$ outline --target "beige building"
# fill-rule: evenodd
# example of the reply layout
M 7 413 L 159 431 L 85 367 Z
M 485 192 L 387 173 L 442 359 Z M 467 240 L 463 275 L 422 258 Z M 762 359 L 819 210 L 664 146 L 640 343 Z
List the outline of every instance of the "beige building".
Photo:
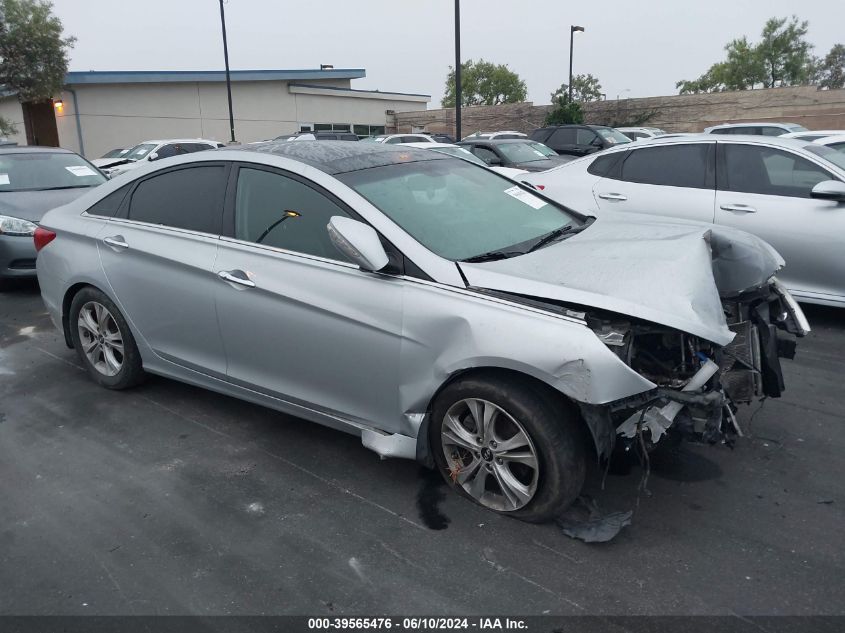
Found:
M 225 76 L 223 71 L 93 71 L 67 73 L 64 91 L 49 102 L 20 104 L 14 95 L 0 96 L 0 116 L 14 123 L 19 131 L 9 139 L 22 144 L 56 145 L 79 152 L 89 158 L 95 158 L 115 148 L 129 147 L 148 139 L 177 138 L 203 138 L 227 142 L 230 138 Z M 327 69 L 323 70 L 239 70 L 231 72 L 233 108 L 236 139 L 241 142 L 251 142 L 303 130 L 331 129 L 352 131 L 361 136 L 383 132 L 395 112 L 425 110 L 431 97 L 427 95 L 360 90 L 351 88 L 351 80 L 365 77 L 364 69 Z

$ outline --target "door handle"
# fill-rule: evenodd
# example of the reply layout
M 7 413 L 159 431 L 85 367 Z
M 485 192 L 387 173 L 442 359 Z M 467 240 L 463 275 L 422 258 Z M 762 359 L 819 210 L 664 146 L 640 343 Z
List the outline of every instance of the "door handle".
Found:
M 124 237 L 120 235 L 116 235 L 103 238 L 103 242 L 117 251 L 128 249 L 129 247 L 128 243 L 124 241 Z
M 617 193 L 601 193 L 597 195 L 599 198 L 612 201 L 627 201 L 627 196 Z
M 238 270 L 234 270 L 232 271 L 221 271 L 217 273 L 219 278 L 225 281 L 247 288 L 253 288 L 257 285 L 247 277 L 245 272 Z M 245 275 L 242 277 L 237 275 L 234 273 L 238 273 L 241 275 Z
M 756 208 L 743 204 L 724 204 L 720 205 L 720 209 L 727 211 L 746 213 L 756 213 Z

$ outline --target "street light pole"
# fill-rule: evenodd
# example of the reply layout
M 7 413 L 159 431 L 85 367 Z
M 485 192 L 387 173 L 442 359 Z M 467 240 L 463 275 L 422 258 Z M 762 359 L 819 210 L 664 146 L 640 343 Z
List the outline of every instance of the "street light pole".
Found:
M 585 31 L 584 27 L 571 25 L 570 30 L 570 45 L 569 68 L 569 77 L 568 94 L 569 102 L 572 103 L 573 93 L 573 55 L 574 33 L 577 31 L 583 32 Z
M 223 0 L 219 0 L 223 42 L 227 92 L 229 117 L 231 142 L 235 144 L 235 134 L 232 99 L 230 72 L 229 63 L 226 28 L 224 7 Z
M 455 128 L 456 140 L 460 141 L 462 137 L 461 128 L 461 110 L 462 96 L 461 73 L 460 36 L 460 0 L 455 0 L 455 16 L 454 20 L 455 26 L 455 97 L 456 101 L 455 110 Z

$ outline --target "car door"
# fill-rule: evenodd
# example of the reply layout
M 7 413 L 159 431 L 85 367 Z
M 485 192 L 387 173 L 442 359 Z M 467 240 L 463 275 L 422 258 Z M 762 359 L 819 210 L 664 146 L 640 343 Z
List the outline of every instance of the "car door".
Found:
M 331 217 L 355 215 L 330 194 L 296 174 L 254 166 L 240 165 L 227 205 L 227 235 L 222 238 L 215 271 L 219 278 L 215 293 L 218 316 L 228 359 L 228 379 L 235 384 L 321 412 L 340 412 L 344 417 L 375 424 L 386 430 L 398 423 L 399 359 L 402 325 L 402 280 L 398 277 L 364 272 L 343 257 L 331 242 L 326 227 Z
M 98 246 L 103 270 L 123 313 L 157 355 L 171 362 L 212 375 L 225 376 L 225 358 L 215 315 L 214 295 L 218 282 L 212 273 L 219 237 L 229 166 L 222 162 L 182 165 L 149 175 L 137 182 L 116 216 L 105 225 L 99 236 Z
M 787 262 L 785 268 L 778 274 L 788 288 L 800 296 L 827 295 L 845 296 L 845 250 L 842 245 L 845 234 L 845 205 L 830 201 L 812 199 L 809 194 L 814 185 L 825 180 L 839 180 L 832 173 L 817 163 L 788 150 L 749 143 L 719 141 L 716 205 L 716 223 L 738 228 L 759 236 L 776 248 Z
M 715 141 L 692 143 L 676 143 L 632 149 L 611 169 L 608 175 L 594 184 L 593 189 L 596 205 L 603 210 L 671 216 L 706 222 L 713 222 L 715 197 L 714 182 Z

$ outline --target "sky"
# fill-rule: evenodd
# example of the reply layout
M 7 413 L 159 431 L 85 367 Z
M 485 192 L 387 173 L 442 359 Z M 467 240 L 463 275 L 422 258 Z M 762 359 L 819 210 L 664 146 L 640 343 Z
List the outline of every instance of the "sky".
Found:
M 844 42 L 845 1 L 839 0 L 610 0 L 585 2 L 581 0 L 461 0 L 462 60 L 479 59 L 506 64 L 526 82 L 529 100 L 539 105 L 550 102 L 550 93 L 567 80 L 569 59 L 569 25 L 583 25 L 585 32 L 575 34 L 574 73 L 591 73 L 599 78 L 607 99 L 675 94 L 677 80 L 696 78 L 722 57 L 725 43 L 744 34 L 755 41 L 768 17 L 796 14 L 809 22 L 808 40 L 815 45 L 815 55 L 824 56 L 835 43 Z M 449 66 L 454 64 L 454 0 L 225 0 L 231 69 L 296 69 L 332 64 L 337 68 L 365 68 L 368 77 L 353 81 L 353 88 L 431 94 L 430 108 L 439 107 Z M 67 34 L 78 37 L 70 62 L 70 70 L 203 70 L 224 68 L 218 0 L 54 0 L 54 13 L 62 19 Z

